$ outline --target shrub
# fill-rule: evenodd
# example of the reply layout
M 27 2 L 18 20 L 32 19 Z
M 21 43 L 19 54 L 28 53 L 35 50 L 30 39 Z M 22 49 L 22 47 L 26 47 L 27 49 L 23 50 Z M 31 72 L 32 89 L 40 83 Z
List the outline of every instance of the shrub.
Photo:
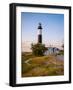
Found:
M 32 45 L 34 44 L 31 45 L 32 53 L 36 56 L 43 56 L 44 54 L 44 53 L 47 49 L 44 44 L 39 43 L 37 44 L 36 44 Z

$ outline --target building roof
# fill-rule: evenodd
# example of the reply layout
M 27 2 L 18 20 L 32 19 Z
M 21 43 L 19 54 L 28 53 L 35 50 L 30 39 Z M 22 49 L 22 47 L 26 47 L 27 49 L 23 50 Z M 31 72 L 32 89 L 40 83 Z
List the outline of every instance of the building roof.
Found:
M 42 26 L 40 22 L 38 28 L 38 29 L 42 29 Z

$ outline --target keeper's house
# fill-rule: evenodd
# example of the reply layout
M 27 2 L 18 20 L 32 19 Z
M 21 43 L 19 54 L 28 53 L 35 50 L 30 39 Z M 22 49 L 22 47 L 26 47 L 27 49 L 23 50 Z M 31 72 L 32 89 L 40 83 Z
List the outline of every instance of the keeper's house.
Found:
M 48 50 L 43 54 L 45 55 L 56 54 L 58 54 L 60 51 L 60 49 L 55 47 L 48 47 Z

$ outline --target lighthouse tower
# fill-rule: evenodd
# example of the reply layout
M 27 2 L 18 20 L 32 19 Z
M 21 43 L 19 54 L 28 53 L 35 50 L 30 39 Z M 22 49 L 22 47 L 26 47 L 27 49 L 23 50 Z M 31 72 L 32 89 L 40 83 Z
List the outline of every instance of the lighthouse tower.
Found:
M 38 30 L 38 43 L 42 43 L 42 27 L 41 23 L 39 23 Z

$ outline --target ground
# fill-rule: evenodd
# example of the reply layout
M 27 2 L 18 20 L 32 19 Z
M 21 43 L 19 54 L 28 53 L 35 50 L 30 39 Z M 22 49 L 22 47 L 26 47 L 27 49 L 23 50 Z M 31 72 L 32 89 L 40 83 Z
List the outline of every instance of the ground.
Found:
M 29 52 L 29 54 L 27 51 L 26 53 L 22 53 L 22 77 L 26 77 L 41 76 L 53 76 L 64 75 L 64 60 L 59 60 L 59 57 L 58 59 L 56 55 L 52 55 L 44 56 L 37 57 L 33 55 L 31 55 L 33 54 Z

